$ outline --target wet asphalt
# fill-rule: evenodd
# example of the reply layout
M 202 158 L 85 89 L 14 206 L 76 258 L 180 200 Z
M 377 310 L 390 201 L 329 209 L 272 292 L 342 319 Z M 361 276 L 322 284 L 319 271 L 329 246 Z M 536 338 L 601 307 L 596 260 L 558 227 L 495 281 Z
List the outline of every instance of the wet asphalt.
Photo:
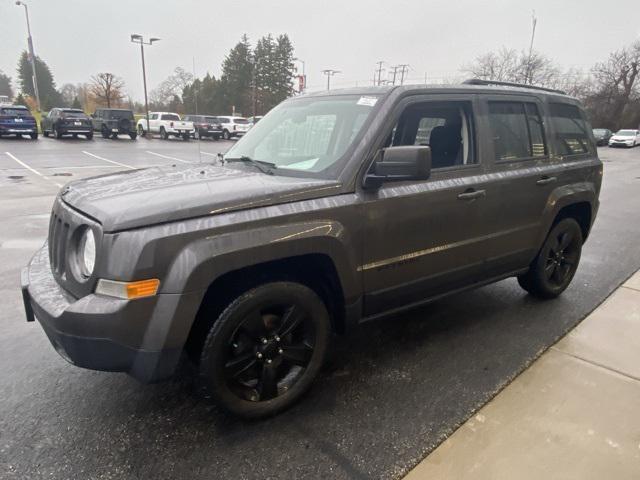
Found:
M 347 338 L 337 338 L 327 367 L 304 400 L 282 415 L 265 421 L 243 422 L 221 412 L 203 396 L 191 367 L 186 362 L 172 381 L 144 386 L 123 374 L 86 371 L 68 364 L 56 354 L 37 323 L 25 323 L 19 284 L 19 271 L 46 237 L 49 209 L 58 186 L 71 179 L 142 166 L 213 160 L 215 153 L 228 149 L 230 142 L 193 142 L 149 140 L 41 140 L 0 140 L 0 420 L 0 479 L 281 478 L 397 478 L 402 476 L 555 341 L 573 327 L 640 266 L 640 149 L 625 150 L 599 149 L 605 171 L 600 211 L 573 284 L 559 299 L 543 302 L 526 295 L 513 279 L 444 299 L 416 311 L 366 325 Z

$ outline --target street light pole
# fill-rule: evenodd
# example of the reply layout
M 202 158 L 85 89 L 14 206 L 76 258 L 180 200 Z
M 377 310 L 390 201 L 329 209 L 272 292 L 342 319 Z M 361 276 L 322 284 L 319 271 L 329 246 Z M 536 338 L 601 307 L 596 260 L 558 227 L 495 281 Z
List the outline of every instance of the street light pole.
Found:
M 41 107 L 38 86 L 36 70 L 35 55 L 33 46 L 33 42 L 30 29 L 30 24 L 27 4 L 20 0 L 18 0 L 14 3 L 19 6 L 23 6 L 25 9 L 26 20 L 28 33 L 28 47 L 30 59 L 32 70 L 32 80 L 34 88 L 34 92 L 36 99 L 36 107 L 39 112 Z
M 152 45 L 154 41 L 159 41 L 159 38 L 152 38 L 147 42 L 145 42 L 142 35 L 136 34 L 132 34 L 130 38 L 132 43 L 140 43 L 141 52 L 143 79 L 144 92 L 145 104 L 146 120 L 147 132 L 151 131 L 150 130 L 150 126 L 149 111 L 147 91 L 146 72 L 144 52 L 144 45 Z
M 337 70 L 330 69 L 326 69 L 322 71 L 323 74 L 327 76 L 327 90 L 330 90 L 330 80 L 332 76 L 338 73 L 341 73 L 341 71 Z

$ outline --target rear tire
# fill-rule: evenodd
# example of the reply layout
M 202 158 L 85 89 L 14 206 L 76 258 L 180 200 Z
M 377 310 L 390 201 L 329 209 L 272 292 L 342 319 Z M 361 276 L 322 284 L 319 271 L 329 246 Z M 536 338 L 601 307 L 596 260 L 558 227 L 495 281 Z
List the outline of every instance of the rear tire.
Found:
M 161 127 L 160 130 L 160 136 L 162 140 L 168 140 L 168 135 L 164 127 Z
M 102 138 L 106 139 L 109 138 L 110 133 L 106 127 L 104 125 L 101 130 L 101 134 Z
M 146 133 L 142 125 L 138 125 L 138 135 L 142 137 L 145 137 Z
M 534 296 L 545 299 L 549 299 L 557 297 L 568 287 L 576 272 L 579 263 L 583 241 L 582 231 L 578 223 L 572 218 L 563 218 L 551 230 L 538 254 L 531 264 L 528 272 L 517 277 L 521 287 Z
M 62 139 L 63 136 L 62 133 L 59 132 L 55 126 L 53 128 L 52 134 L 58 139 Z
M 131 140 L 136 140 L 137 136 L 138 135 L 134 132 L 130 133 L 129 132 L 129 136 Z
M 330 338 L 330 319 L 325 304 L 315 292 L 301 284 L 289 282 L 265 283 L 239 296 L 227 307 L 210 329 L 201 352 L 200 372 L 208 392 L 220 406 L 234 414 L 246 418 L 259 418 L 273 415 L 291 406 L 308 390 L 323 364 Z
M 190 138 L 190 134 L 186 133 L 185 134 L 181 134 L 183 135 L 181 136 L 183 141 L 188 141 Z
M 33 132 L 35 133 L 31 133 L 30 136 L 32 140 L 37 140 L 38 138 L 38 132 Z
M 86 139 L 88 140 L 92 140 L 93 138 L 93 132 L 85 134 Z
M 223 137 L 225 140 L 229 140 L 231 139 L 231 135 L 229 131 L 228 130 L 224 130 L 223 133 Z
M 49 136 L 49 132 L 45 130 L 43 130 L 43 135 L 48 138 Z

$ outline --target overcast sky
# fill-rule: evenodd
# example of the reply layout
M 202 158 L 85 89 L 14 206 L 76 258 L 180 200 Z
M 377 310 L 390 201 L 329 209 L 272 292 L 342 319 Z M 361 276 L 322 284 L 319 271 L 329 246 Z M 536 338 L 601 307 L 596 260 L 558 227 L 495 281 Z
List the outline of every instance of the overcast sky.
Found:
M 410 63 L 409 80 L 413 83 L 423 82 L 425 73 L 430 81 L 458 75 L 460 67 L 482 53 L 505 46 L 518 49 L 528 48 L 531 32 L 531 15 L 534 8 L 538 19 L 535 48 L 550 56 L 561 66 L 587 69 L 612 51 L 639 38 L 640 24 L 637 1 L 619 0 L 614 4 L 592 0 L 491 0 L 464 0 L 432 1 L 405 0 L 175 0 L 170 2 L 163 0 L 28 0 L 35 51 L 51 68 L 57 84 L 86 82 L 93 73 L 108 71 L 124 77 L 127 90 L 135 99 L 143 98 L 139 49 L 128 41 L 131 32 L 159 37 L 163 40 L 146 51 L 149 88 L 155 87 L 178 65 L 192 72 L 193 57 L 198 77 L 208 71 L 218 76 L 223 58 L 245 32 L 253 42 L 264 34 L 289 33 L 298 57 L 305 60 L 309 89 L 320 89 L 325 85 L 321 70 L 329 67 L 343 71 L 331 81 L 335 87 L 371 84 L 375 63 L 383 59 L 387 65 Z M 0 69 L 14 78 L 19 52 L 26 47 L 26 27 L 23 8 L 16 6 L 14 0 L 0 0 Z

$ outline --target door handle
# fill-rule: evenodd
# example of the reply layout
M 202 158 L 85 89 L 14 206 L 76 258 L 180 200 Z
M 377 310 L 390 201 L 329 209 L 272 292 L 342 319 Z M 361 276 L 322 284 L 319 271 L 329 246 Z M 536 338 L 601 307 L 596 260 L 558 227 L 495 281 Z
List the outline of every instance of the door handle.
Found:
M 557 181 L 557 177 L 552 177 L 544 176 L 535 182 L 538 185 L 545 185 L 553 183 Z
M 472 200 L 486 196 L 486 191 L 484 190 L 473 190 L 471 189 L 459 194 L 458 194 L 457 198 L 461 200 Z

